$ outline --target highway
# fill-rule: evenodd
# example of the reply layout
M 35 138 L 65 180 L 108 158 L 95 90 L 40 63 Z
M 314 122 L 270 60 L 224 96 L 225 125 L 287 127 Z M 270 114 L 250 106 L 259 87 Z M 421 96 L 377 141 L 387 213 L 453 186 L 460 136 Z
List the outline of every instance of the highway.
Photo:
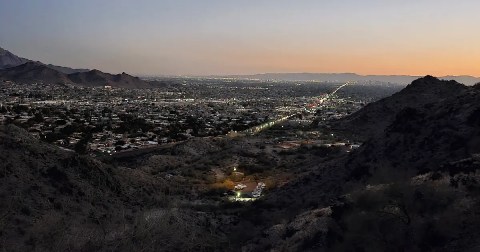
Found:
M 239 134 L 254 135 L 259 133 L 262 131 L 272 127 L 287 120 L 296 115 L 298 114 L 296 113 L 292 113 L 292 114 L 285 116 L 281 117 L 281 118 L 258 125 L 243 131 Z M 343 84 L 330 93 L 324 96 L 317 101 L 315 105 L 317 106 L 323 103 L 338 92 L 338 91 L 347 86 L 353 84 L 353 82 L 345 82 L 347 83 Z

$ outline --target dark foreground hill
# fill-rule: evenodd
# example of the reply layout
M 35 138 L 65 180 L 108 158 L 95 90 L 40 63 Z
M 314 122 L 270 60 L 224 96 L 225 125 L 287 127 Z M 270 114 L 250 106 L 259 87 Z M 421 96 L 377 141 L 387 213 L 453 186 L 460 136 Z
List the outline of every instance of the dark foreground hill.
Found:
M 125 216 L 133 216 L 131 204 L 135 204 L 134 197 L 125 185 L 125 176 L 119 171 L 99 162 L 37 141 L 31 138 L 28 133 L 14 126 L 1 126 L 0 131 L 0 163 L 2 168 L 0 174 L 0 197 L 1 233 L 2 247 L 9 251 L 44 250 L 57 250 L 63 248 L 79 249 L 91 243 L 95 243 L 97 238 L 104 235 L 105 229 L 109 229 L 116 225 L 114 220 L 119 221 L 125 221 Z M 121 209 L 126 212 L 122 214 Z
M 269 191 L 263 198 L 251 204 L 235 206 L 231 205 L 180 207 L 179 195 L 193 195 L 190 184 L 180 176 L 181 185 L 151 172 L 156 166 L 132 169 L 108 164 L 45 144 L 33 139 L 24 131 L 14 126 L 0 126 L 0 200 L 5 203 L 0 205 L 0 244 L 8 251 L 159 251 L 448 251 L 480 251 L 480 130 L 480 90 L 479 86 L 465 87 L 455 82 L 441 81 L 430 76 L 416 81 L 395 95 L 367 106 L 354 115 L 336 123 L 332 128 L 340 128 L 347 136 L 349 130 L 365 140 L 360 148 L 348 154 L 332 149 L 319 149 L 317 156 L 326 151 L 335 152 L 316 164 L 305 163 L 304 172 L 284 186 Z M 189 163 L 209 167 L 205 160 L 221 157 L 212 154 L 205 145 L 204 139 L 194 139 L 195 145 L 188 141 L 170 150 L 173 158 L 181 152 L 198 154 Z M 154 159 L 168 163 L 165 155 L 158 152 Z M 139 160 L 131 160 L 122 165 L 135 164 Z M 232 158 L 227 152 L 223 158 Z
M 39 82 L 55 84 L 71 84 L 91 87 L 100 86 L 100 87 L 109 86 L 120 88 L 149 88 L 154 86 L 150 83 L 142 80 L 136 77 L 131 76 L 125 73 L 114 75 L 102 72 L 97 70 L 93 70 L 86 72 L 77 72 L 69 74 L 65 74 L 39 62 L 28 61 L 30 62 L 10 68 L 0 70 L 0 80 L 11 81 L 28 84 L 30 83 Z
M 392 123 L 399 112 L 407 108 L 416 108 L 421 109 L 425 106 L 429 106 L 433 103 L 439 103 L 446 99 L 454 97 L 471 88 L 454 81 L 442 81 L 428 75 L 427 77 L 415 80 L 405 88 L 399 92 L 392 95 L 377 102 L 367 104 L 364 108 L 353 114 L 337 122 L 333 125 L 336 130 L 342 130 L 364 140 L 374 135 L 382 132 Z
M 362 135 L 366 142 L 347 157 L 338 159 L 333 162 L 319 165 L 314 171 L 259 202 L 259 208 L 266 213 L 281 213 L 287 207 L 290 217 L 284 213 L 282 217 L 290 219 L 267 228 L 245 247 L 244 251 L 262 251 L 266 250 L 283 251 L 478 251 L 480 247 L 480 234 L 477 230 L 480 220 L 480 94 L 477 87 L 465 87 L 455 82 L 442 81 L 429 76 L 415 81 L 408 87 L 393 96 L 371 104 L 350 117 L 340 122 L 343 131 L 349 129 L 358 134 L 365 131 Z
M 400 107 L 388 118 L 393 121 L 387 126 L 383 127 L 373 123 L 377 130 L 377 135 L 371 138 L 359 149 L 357 154 L 350 160 L 350 164 L 358 168 L 358 175 L 364 175 L 364 171 L 370 174 L 379 173 L 372 170 L 382 170 L 384 174 L 398 172 L 398 175 L 407 176 L 439 170 L 446 163 L 468 158 L 475 154 L 480 153 L 480 94 L 476 88 L 460 88 L 457 83 L 440 81 L 433 79 L 423 79 L 424 83 L 432 86 L 432 93 L 444 93 L 435 101 L 430 100 L 426 96 L 420 104 L 410 104 L 404 107 Z M 394 170 L 386 170 L 390 167 Z M 424 102 L 429 100 L 428 104 Z
M 85 156 L 80 156 L 73 152 L 60 149 L 31 138 L 27 132 L 15 126 L 0 126 L 0 203 L 0 246 L 5 251 L 151 251 L 161 247 L 166 251 L 186 250 L 195 251 L 207 251 L 212 245 L 214 232 L 204 232 L 204 223 L 209 223 L 208 215 L 169 207 L 168 192 L 172 192 L 172 186 L 165 180 L 148 175 L 139 170 L 111 166 Z M 216 228 L 213 224 L 208 227 Z

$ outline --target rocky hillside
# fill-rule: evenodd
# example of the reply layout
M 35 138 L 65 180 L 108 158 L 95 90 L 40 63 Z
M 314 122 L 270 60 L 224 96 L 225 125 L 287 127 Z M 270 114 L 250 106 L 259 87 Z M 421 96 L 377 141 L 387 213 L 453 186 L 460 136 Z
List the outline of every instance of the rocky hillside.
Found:
M 88 240 L 101 234 L 101 227 L 94 224 L 107 216 L 111 217 L 118 214 L 116 210 L 126 198 L 121 195 L 119 176 L 111 172 L 111 168 L 97 162 L 34 140 L 24 131 L 14 126 L 6 126 L 1 128 L 0 135 L 0 159 L 1 167 L 0 182 L 1 202 L 0 210 L 2 218 L 0 223 L 1 227 L 2 247 L 12 250 L 33 250 L 37 248 L 48 249 L 66 245 L 60 243 L 62 239 L 65 243 L 69 236 L 79 238 L 79 244 L 86 244 Z M 56 244 L 48 240 L 56 237 Z M 85 229 L 79 227 L 84 226 L 91 226 Z
M 379 101 L 369 104 L 359 111 L 333 124 L 334 129 L 347 132 L 363 140 L 376 134 L 383 132 L 395 119 L 397 114 L 401 111 L 407 108 L 416 108 L 420 109 L 432 103 L 437 103 L 460 94 L 463 91 L 469 90 L 470 88 L 454 81 L 446 81 L 440 80 L 431 76 L 427 76 L 414 81 L 401 91 Z
M 467 87 L 453 81 L 443 81 L 428 76 L 413 82 L 403 90 L 390 97 L 368 105 L 364 109 L 337 123 L 344 129 L 350 129 L 368 140 L 354 153 L 350 157 L 346 164 L 351 167 L 355 167 L 354 176 L 362 176 L 379 173 L 372 170 L 384 171 L 386 177 L 388 173 L 398 172 L 407 177 L 420 173 L 437 170 L 444 163 L 467 158 L 476 153 L 480 153 L 480 131 L 479 127 L 480 109 L 480 91 L 477 86 Z M 372 120 L 375 118 L 382 118 L 382 120 Z
M 442 81 L 429 76 L 415 81 L 400 92 L 368 106 L 341 122 L 344 130 L 350 129 L 355 133 L 366 131 L 362 136 L 368 140 L 357 150 L 344 159 L 338 159 L 331 163 L 318 165 L 317 169 L 266 198 L 258 205 L 272 216 L 287 207 L 293 216 L 281 215 L 289 221 L 278 222 L 266 228 L 244 247 L 245 251 L 458 251 L 475 251 L 480 249 L 480 235 L 476 230 L 480 220 L 480 102 L 480 90 L 476 87 L 466 87 L 454 82 Z M 284 202 L 279 205 L 274 202 Z
M 31 138 L 27 132 L 15 126 L 0 126 L 0 202 L 0 245 L 6 251 L 127 251 L 138 250 L 151 251 L 161 246 L 167 250 L 177 247 L 186 250 L 203 250 L 212 244 L 208 242 L 210 233 L 203 233 L 202 223 L 209 222 L 208 215 L 168 207 L 167 191 L 171 191 L 168 181 L 148 175 L 138 170 L 108 165 L 85 156 L 80 156 L 73 152 L 60 149 Z M 184 242 L 184 237 L 190 242 Z

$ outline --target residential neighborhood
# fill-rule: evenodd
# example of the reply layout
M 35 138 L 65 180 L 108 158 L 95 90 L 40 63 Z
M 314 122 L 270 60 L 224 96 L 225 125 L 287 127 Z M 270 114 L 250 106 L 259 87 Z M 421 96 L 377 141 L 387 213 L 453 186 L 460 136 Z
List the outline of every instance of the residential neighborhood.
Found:
M 333 97 L 323 104 L 318 102 L 336 84 L 287 83 L 244 81 L 236 80 L 174 79 L 165 88 L 145 89 L 130 89 L 105 87 L 88 87 L 34 83 L 27 85 L 10 82 L 3 82 L 3 88 L 0 92 L 0 122 L 17 124 L 38 138 L 65 148 L 94 155 L 107 155 L 128 150 L 144 148 L 186 140 L 193 137 L 223 136 L 233 132 L 256 132 L 264 127 L 273 125 L 277 121 L 287 122 L 285 125 L 317 125 L 327 120 L 339 118 L 360 108 L 366 101 L 337 97 Z

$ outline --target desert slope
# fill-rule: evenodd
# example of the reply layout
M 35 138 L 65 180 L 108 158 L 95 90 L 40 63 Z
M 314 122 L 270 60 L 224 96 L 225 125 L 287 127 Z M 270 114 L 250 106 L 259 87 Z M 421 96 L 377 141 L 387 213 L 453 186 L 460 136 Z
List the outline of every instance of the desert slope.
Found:
M 363 132 L 365 143 L 346 157 L 315 166 L 312 172 L 297 179 L 259 202 L 257 212 L 282 213 L 286 207 L 293 215 L 282 214 L 284 220 L 267 227 L 244 247 L 244 251 L 461 251 L 475 251 L 480 249 L 480 235 L 476 230 L 480 222 L 480 102 L 480 93 L 477 87 L 466 87 L 455 82 L 442 81 L 428 76 L 414 82 L 403 90 L 392 96 L 371 104 L 340 123 L 348 126 L 341 130 L 351 130 L 355 133 Z
M 431 76 L 427 76 L 414 81 L 403 89 L 389 97 L 385 98 L 373 103 L 367 104 L 364 108 L 353 114 L 334 123 L 333 126 L 336 130 L 342 130 L 351 134 L 364 140 L 371 136 L 382 132 L 394 121 L 397 114 L 405 108 L 416 108 L 420 109 L 433 103 L 437 103 L 450 98 L 455 97 L 465 91 L 469 90 L 470 88 L 454 81 L 443 81 Z

